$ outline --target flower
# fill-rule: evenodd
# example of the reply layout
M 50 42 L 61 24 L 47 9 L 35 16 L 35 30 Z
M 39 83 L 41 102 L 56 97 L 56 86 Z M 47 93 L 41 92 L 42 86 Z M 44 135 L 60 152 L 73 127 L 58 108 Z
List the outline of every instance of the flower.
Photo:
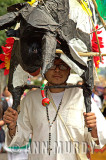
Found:
M 14 38 L 12 37 L 10 37 L 6 39 L 6 45 L 5 46 L 1 46 L 2 49 L 4 53 L 2 54 L 0 54 L 0 59 L 2 62 L 0 65 L 0 69 L 1 69 L 5 68 L 4 72 L 4 76 L 5 75 L 9 74 L 10 62 L 12 50 L 14 42 Z
M 31 0 L 31 2 L 27 2 L 32 6 L 37 0 Z
M 99 52 L 99 50 L 98 46 L 95 32 L 93 32 L 92 39 L 91 44 L 92 42 L 92 51 L 95 52 Z M 95 56 L 93 57 L 96 69 L 99 68 L 100 58 L 99 56 Z M 104 48 L 103 41 L 102 42 L 103 38 L 98 36 L 99 44 L 100 44 L 100 48 Z M 97 31 L 97 35 L 98 35 L 103 31 Z M 98 25 L 94 28 L 98 29 Z M 102 64 L 103 62 L 103 55 L 102 57 Z

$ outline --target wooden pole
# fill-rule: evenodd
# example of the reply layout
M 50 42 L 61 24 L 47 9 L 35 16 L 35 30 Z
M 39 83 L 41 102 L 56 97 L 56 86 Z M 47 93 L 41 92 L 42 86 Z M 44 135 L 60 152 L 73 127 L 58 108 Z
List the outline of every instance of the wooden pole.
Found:
M 79 52 L 77 53 L 81 56 L 87 57 L 92 56 L 99 56 L 99 53 L 97 52 L 87 52 L 85 53 Z M 101 56 L 106 56 L 106 53 L 102 53 Z
M 79 56 L 87 57 L 94 56 L 99 56 L 99 52 L 84 52 L 86 53 L 82 52 L 77 52 Z M 58 49 L 56 49 L 56 53 L 59 53 L 64 54 L 64 52 L 62 50 Z M 101 56 L 106 56 L 106 53 L 101 53 Z
M 97 31 L 103 28 L 104 26 L 99 27 L 101 28 L 96 29 L 96 31 Z M 95 31 L 90 32 L 92 33 L 88 33 L 91 34 L 95 32 Z

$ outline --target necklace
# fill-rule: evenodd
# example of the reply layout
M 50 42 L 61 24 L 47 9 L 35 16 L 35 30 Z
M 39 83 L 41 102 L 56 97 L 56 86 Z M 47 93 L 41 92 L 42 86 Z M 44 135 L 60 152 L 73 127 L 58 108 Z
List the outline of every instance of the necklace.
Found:
M 62 103 L 62 98 L 59 104 L 58 108 L 56 112 L 56 114 L 52 122 L 50 122 L 50 119 L 48 109 L 48 105 L 46 106 L 46 110 L 47 118 L 49 126 L 49 136 L 48 147 L 47 151 L 50 156 L 51 149 L 52 151 L 51 144 L 51 134 L 52 126 L 56 120 L 60 107 Z M 47 89 L 46 91 L 46 98 L 47 96 Z

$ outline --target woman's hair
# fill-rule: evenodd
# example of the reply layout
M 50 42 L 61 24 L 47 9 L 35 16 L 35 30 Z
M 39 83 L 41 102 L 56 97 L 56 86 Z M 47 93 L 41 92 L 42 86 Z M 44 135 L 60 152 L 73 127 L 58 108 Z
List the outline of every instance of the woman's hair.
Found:
M 2 101 L 0 101 L 0 119 L 2 119 L 3 115 L 3 110 Z

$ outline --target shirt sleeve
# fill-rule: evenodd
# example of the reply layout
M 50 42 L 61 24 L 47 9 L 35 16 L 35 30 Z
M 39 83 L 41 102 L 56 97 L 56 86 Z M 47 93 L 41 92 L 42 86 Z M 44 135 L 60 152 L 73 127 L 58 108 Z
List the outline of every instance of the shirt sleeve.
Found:
M 27 103 L 25 100 L 25 97 L 21 102 L 20 109 L 21 107 L 20 112 L 20 113 L 18 117 L 17 124 L 16 133 L 14 137 L 13 136 L 13 140 L 9 135 L 8 128 L 6 132 L 6 137 L 5 142 L 6 146 L 10 147 L 12 146 L 16 146 L 21 147 L 27 144 L 29 141 L 30 134 L 32 134 L 32 127 L 30 123 L 28 112 Z
M 102 148 L 106 143 L 106 121 L 101 112 L 98 108 L 92 98 L 91 102 L 92 102 L 91 108 L 91 112 L 95 113 L 97 122 L 97 132 L 99 140 L 100 148 Z

